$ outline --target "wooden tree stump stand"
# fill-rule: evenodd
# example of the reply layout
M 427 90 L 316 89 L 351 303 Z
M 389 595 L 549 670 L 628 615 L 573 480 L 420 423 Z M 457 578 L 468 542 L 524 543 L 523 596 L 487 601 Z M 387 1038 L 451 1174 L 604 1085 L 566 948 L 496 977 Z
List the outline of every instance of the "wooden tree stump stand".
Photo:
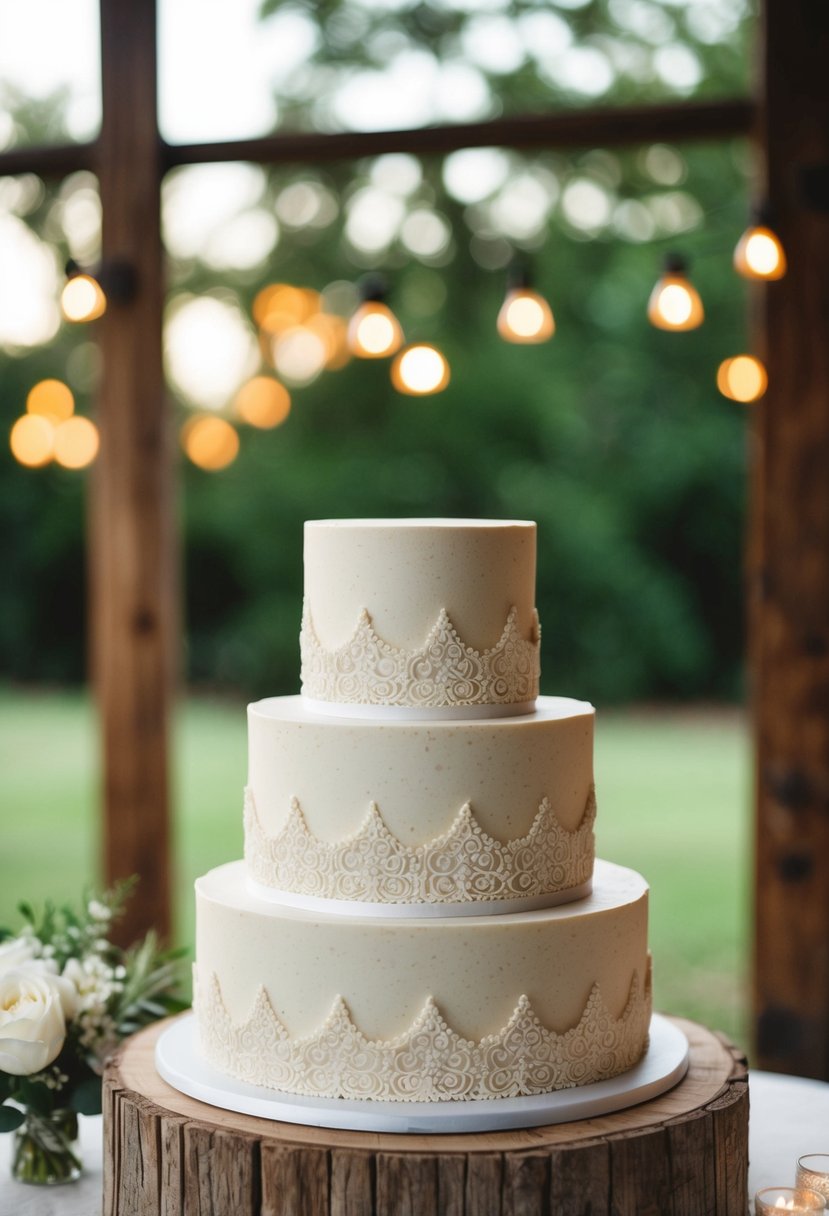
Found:
M 270 1121 L 209 1107 L 174 1090 L 158 1076 L 154 1064 L 154 1045 L 166 1023 L 157 1024 L 128 1040 L 107 1068 L 104 1087 L 105 1161 L 104 1216 L 747 1216 L 748 1088 L 745 1058 L 723 1038 L 694 1023 L 675 1019 L 690 1040 L 690 1067 L 685 1079 L 670 1092 L 626 1111 L 571 1123 L 514 1131 L 440 1136 L 339 1131 Z

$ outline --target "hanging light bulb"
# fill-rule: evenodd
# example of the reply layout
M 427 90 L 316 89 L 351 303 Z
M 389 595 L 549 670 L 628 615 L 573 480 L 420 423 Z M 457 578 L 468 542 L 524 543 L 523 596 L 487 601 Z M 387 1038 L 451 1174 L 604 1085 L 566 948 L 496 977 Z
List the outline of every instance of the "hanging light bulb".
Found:
M 724 360 L 719 366 L 717 373 L 717 387 L 724 396 L 732 400 L 743 403 L 749 403 L 759 399 L 766 391 L 768 380 L 766 369 L 762 362 L 752 355 L 745 354 Z
M 388 293 L 386 283 L 378 276 L 367 276 L 360 286 L 360 304 L 350 319 L 347 332 L 348 347 L 355 356 L 363 358 L 385 358 L 395 353 L 403 343 L 403 331 L 397 318 L 385 302 Z
M 71 259 L 66 266 L 67 279 L 61 294 L 61 309 L 65 319 L 72 322 L 89 322 L 102 316 L 106 309 L 106 297 L 98 279 L 90 273 L 84 271 Z
M 445 356 L 433 345 L 426 343 L 416 343 L 408 346 L 399 353 L 394 360 L 391 370 L 392 383 L 398 391 L 409 395 L 424 396 L 440 392 L 448 385 L 450 378 L 450 369 Z
M 757 210 L 754 222 L 744 231 L 734 251 L 733 262 L 736 271 L 742 276 L 750 280 L 769 281 L 780 279 L 785 275 L 787 267 L 785 253 L 779 238 L 769 224 L 769 207 L 762 207 Z
M 662 275 L 655 285 L 649 299 L 647 313 L 650 323 L 656 327 L 664 330 L 685 331 L 697 328 L 704 321 L 704 310 L 700 296 L 687 277 L 688 264 L 686 259 L 676 254 L 670 254 L 666 257 Z
M 554 318 L 549 304 L 543 296 L 533 289 L 528 271 L 523 266 L 512 270 L 509 277 L 507 291 L 496 322 L 498 332 L 503 339 L 518 344 L 537 344 L 549 340 L 555 332 Z
M 137 284 L 136 270 L 130 263 L 114 260 L 101 264 L 94 272 L 81 267 L 71 258 L 66 265 L 66 281 L 61 296 L 61 309 L 66 320 L 73 322 L 87 322 L 95 320 L 104 314 L 110 301 L 121 303 L 131 300 L 135 295 Z

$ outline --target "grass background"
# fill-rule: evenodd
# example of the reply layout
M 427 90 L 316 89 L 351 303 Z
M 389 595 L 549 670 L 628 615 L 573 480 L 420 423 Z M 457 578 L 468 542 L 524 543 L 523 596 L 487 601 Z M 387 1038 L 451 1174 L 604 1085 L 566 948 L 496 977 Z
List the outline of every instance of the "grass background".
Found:
M 596 778 L 599 812 L 597 827 L 598 855 L 640 870 L 651 884 L 650 925 L 656 1008 L 701 1020 L 745 1043 L 750 847 L 748 824 L 748 745 L 743 717 L 732 710 L 639 710 L 600 712 L 597 719 Z M 77 901 L 85 884 L 98 880 L 98 758 L 94 708 L 81 693 L 0 690 L 0 925 L 17 928 L 17 901 Z M 186 698 L 177 713 L 174 737 L 176 944 L 193 945 L 193 878 L 213 866 L 242 855 L 242 790 L 246 769 L 246 725 L 243 705 Z

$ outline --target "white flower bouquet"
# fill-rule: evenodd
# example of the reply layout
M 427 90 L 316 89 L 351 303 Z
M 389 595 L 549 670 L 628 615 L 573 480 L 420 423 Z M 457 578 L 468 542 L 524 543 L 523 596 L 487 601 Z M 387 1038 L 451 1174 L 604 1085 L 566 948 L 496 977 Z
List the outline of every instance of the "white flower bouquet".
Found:
M 97 898 L 87 898 L 83 912 L 48 904 L 39 917 L 27 903 L 19 907 L 25 926 L 16 934 L 0 929 L 0 1132 L 16 1132 L 13 1173 L 21 1181 L 49 1184 L 73 1180 L 81 1171 L 76 1147 L 78 1114 L 93 1114 L 101 1111 L 101 1077 L 106 1058 L 124 1038 L 153 1021 L 187 1007 L 177 996 L 179 951 L 162 951 L 154 933 L 126 951 L 109 941 L 110 926 L 122 910 L 134 883 L 128 880 Z

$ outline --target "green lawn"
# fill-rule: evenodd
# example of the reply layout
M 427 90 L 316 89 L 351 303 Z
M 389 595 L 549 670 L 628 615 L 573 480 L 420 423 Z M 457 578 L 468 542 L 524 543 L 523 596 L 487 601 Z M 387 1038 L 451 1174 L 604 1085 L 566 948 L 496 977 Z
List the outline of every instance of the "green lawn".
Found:
M 657 1007 L 701 1020 L 745 1041 L 748 879 L 750 860 L 748 821 L 748 753 L 744 722 L 735 712 L 715 710 L 708 712 L 607 712 L 598 716 L 596 774 L 599 808 L 597 835 L 599 855 L 641 869 L 651 884 L 651 934 Z M 94 714 L 88 699 L 77 693 L 0 691 L 0 803 L 3 831 L 0 852 L 0 923 L 15 927 L 17 900 L 76 899 L 85 882 L 97 878 L 97 753 Z M 192 878 L 214 865 L 242 854 L 242 789 L 246 766 L 245 716 L 243 706 L 192 699 L 183 703 L 177 721 L 175 750 L 177 911 L 177 941 L 193 942 Z

